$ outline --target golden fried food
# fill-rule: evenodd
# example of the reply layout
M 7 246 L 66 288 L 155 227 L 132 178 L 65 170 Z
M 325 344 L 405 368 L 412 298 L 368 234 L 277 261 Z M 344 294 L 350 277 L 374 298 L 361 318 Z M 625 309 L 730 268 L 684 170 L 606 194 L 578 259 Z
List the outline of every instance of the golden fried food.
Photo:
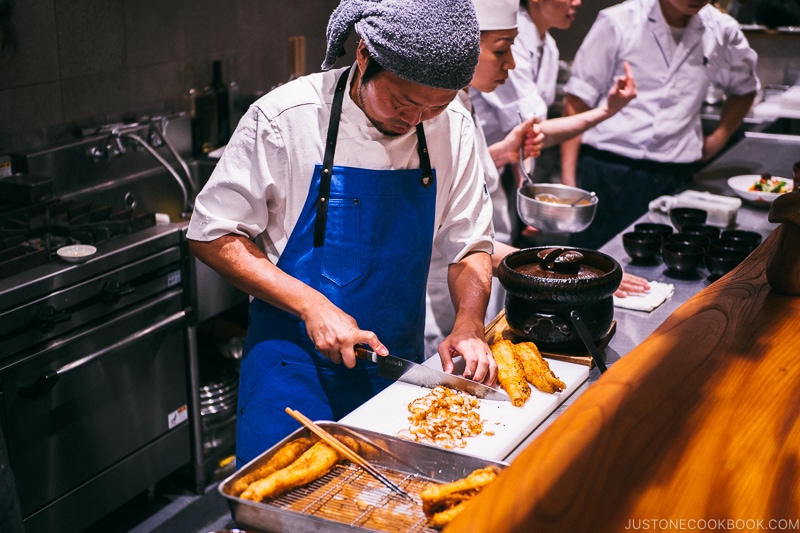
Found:
M 466 507 L 467 501 L 463 501 L 443 511 L 437 513 L 430 517 L 429 523 L 431 527 L 438 529 L 445 527 L 449 523 Z
M 259 502 L 265 499 L 275 498 L 294 488 L 302 486 L 318 479 L 331 471 L 338 462 L 343 459 L 337 451 L 323 441 L 319 441 L 308 449 L 298 458 L 286 467 L 276 471 L 261 479 L 250 484 L 240 497 L 246 499 Z M 349 437 L 336 437 L 352 449 L 357 449 L 357 443 Z
M 499 472 L 495 466 L 488 466 L 484 468 L 475 470 L 466 477 L 452 482 L 443 484 L 433 483 L 429 484 L 420 494 L 423 505 L 423 510 L 427 515 L 431 515 L 455 504 L 470 498 L 495 479 Z
M 547 393 L 551 393 L 560 392 L 566 388 L 566 384 L 557 377 L 550 368 L 548 362 L 544 360 L 537 346 L 532 342 L 521 342 L 514 345 L 514 350 L 522 365 L 525 377 L 528 382 L 534 385 L 537 389 Z
M 499 470 L 492 465 L 482 469 L 477 469 L 464 478 L 445 484 L 429 484 L 420 494 L 424 513 L 431 518 L 431 524 L 435 527 L 442 527 L 455 517 L 463 508 L 466 503 L 497 477 Z
M 232 488 L 233 494 L 238 495 L 245 491 L 250 484 L 271 474 L 287 466 L 296 460 L 307 450 L 312 446 L 315 441 L 309 438 L 302 437 L 289 442 L 278 450 L 266 463 L 255 470 L 236 480 Z
M 481 434 L 483 430 L 483 421 L 477 411 L 479 400 L 467 394 L 442 386 L 437 386 L 426 395 L 416 399 L 408 405 L 410 428 L 399 432 L 398 436 L 408 440 L 436 445 L 448 449 L 466 447 L 466 438 Z
M 498 380 L 503 389 L 507 392 L 513 405 L 519 407 L 523 406 L 531 394 L 531 390 L 525 376 L 524 369 L 515 352 L 514 344 L 509 340 L 503 339 L 493 343 L 490 347 L 498 368 L 497 372 Z

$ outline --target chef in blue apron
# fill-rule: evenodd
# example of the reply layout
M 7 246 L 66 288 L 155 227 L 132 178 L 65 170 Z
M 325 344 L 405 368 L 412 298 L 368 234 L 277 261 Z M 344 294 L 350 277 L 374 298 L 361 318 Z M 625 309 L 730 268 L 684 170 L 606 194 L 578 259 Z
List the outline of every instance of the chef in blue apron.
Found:
M 294 431 L 299 425 L 284 410 L 288 406 L 315 420 L 338 420 L 390 384 L 376 373 L 375 365 L 355 358 L 354 347 L 363 343 L 382 355 L 389 353 L 421 363 L 424 357 L 425 288 L 432 249 L 448 260 L 451 296 L 457 311 L 456 323 L 440 354 L 444 371 L 453 371 L 453 356 L 465 358 L 465 376 L 487 384 L 495 382 L 496 365 L 484 340 L 484 318 L 491 280 L 492 209 L 475 145 L 475 128 L 468 111 L 453 101 L 458 91 L 470 83 L 479 53 L 479 31 L 471 0 L 343 0 L 331 17 L 327 30 L 328 46 L 323 72 L 305 76 L 277 88 L 253 104 L 241 120 L 211 178 L 197 198 L 187 234 L 194 254 L 251 297 L 250 320 L 241 366 L 237 426 L 237 463 L 240 467 Z M 360 37 L 353 66 L 331 70 L 352 30 Z

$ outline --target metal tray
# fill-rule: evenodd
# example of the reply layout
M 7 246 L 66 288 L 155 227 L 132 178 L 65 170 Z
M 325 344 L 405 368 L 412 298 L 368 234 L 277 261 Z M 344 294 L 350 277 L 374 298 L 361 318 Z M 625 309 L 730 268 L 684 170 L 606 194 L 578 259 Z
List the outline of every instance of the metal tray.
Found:
M 363 469 L 348 462 L 341 463 L 325 476 L 310 484 L 293 490 L 273 500 L 258 503 L 239 498 L 232 493 L 232 487 L 238 479 L 258 468 L 272 457 L 283 445 L 296 438 L 312 436 L 308 430 L 300 428 L 226 479 L 218 485 L 218 491 L 228 502 L 233 519 L 239 527 L 274 533 L 290 532 L 295 533 L 338 531 L 385 532 L 436 532 L 428 524 L 421 505 L 415 505 L 389 489 Z M 361 444 L 360 454 L 394 482 L 416 498 L 424 487 L 432 481 L 446 483 L 465 477 L 475 470 L 491 465 L 503 468 L 508 464 L 466 455 L 365 430 L 325 421 L 317 423 L 333 435 L 349 435 Z

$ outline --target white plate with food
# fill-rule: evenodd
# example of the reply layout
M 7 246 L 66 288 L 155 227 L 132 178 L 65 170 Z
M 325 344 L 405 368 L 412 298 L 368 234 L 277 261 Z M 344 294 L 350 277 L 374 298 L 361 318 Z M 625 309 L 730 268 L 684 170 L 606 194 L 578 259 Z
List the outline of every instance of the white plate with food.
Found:
M 79 244 L 77 245 L 70 245 L 61 247 L 57 251 L 58 256 L 69 262 L 82 262 L 87 260 L 97 252 L 97 250 L 94 246 Z
M 736 176 L 728 179 L 728 185 L 741 198 L 752 203 L 765 205 L 769 205 L 780 195 L 792 191 L 793 184 L 791 179 L 764 174 L 760 175 L 754 174 Z

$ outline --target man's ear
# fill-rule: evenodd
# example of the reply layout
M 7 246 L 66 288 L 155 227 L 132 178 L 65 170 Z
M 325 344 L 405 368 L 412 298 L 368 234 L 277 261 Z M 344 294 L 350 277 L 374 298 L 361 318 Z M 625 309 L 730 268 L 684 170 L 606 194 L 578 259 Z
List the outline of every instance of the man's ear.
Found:
M 356 51 L 356 61 L 359 71 L 363 75 L 368 63 L 371 56 L 367 47 L 363 40 L 364 39 L 360 39 Z

